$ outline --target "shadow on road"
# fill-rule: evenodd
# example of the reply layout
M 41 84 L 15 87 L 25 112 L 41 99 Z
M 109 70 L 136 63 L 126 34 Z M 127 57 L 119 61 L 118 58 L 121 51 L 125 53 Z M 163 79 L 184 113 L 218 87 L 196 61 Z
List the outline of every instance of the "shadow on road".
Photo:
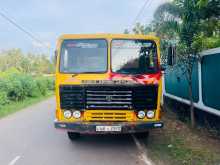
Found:
M 107 135 L 81 135 L 81 137 L 75 141 L 73 141 L 73 143 L 84 144 L 86 143 L 91 144 L 102 145 L 102 144 L 104 145 L 109 144 L 107 145 L 111 145 L 115 144 L 118 145 L 122 144 L 123 145 L 127 143 L 129 143 L 129 144 L 133 142 L 133 140 L 130 134 L 118 134 L 114 135 L 110 134 L 105 134 Z
M 111 135 L 105 134 L 107 135 L 80 135 L 82 136 L 78 139 L 71 142 L 75 145 L 82 145 L 99 147 L 104 146 L 106 147 L 111 146 L 111 147 L 116 146 L 120 147 L 121 146 L 125 146 L 134 145 L 134 142 L 131 136 L 132 135 L 127 134 L 119 135 Z

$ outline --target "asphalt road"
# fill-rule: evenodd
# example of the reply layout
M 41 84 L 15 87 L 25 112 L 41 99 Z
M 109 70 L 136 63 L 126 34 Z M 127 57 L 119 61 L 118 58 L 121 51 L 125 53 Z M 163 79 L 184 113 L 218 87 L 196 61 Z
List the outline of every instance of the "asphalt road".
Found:
M 137 165 L 135 164 L 142 165 L 148 164 L 146 158 L 140 155 L 144 153 L 140 149 L 132 136 L 127 135 L 123 136 L 114 135 L 84 136 L 80 139 L 72 143 L 67 137 L 65 131 L 56 130 L 53 125 L 55 102 L 54 98 L 52 98 L 25 109 L 2 119 L 0 119 L 0 165 Z

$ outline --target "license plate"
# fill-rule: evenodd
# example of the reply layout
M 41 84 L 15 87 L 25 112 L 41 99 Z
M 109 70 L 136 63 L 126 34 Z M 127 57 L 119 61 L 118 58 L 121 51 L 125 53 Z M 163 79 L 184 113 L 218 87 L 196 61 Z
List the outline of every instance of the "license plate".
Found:
M 121 126 L 96 126 L 96 131 L 99 132 L 103 132 L 101 131 L 106 132 L 121 132 Z

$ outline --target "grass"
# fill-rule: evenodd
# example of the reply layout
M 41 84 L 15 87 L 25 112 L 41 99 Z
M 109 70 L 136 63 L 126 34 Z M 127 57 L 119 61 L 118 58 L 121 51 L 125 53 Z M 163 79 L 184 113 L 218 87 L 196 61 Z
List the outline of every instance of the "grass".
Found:
M 163 165 L 220 165 L 220 139 L 214 139 L 198 131 L 193 130 L 185 123 L 181 122 L 175 118 L 175 114 L 167 111 L 163 118 L 165 125 L 164 129 L 156 130 L 152 130 L 152 131 L 147 142 L 145 143 L 151 157 L 158 165 L 162 164 Z
M 48 92 L 48 94 L 44 96 L 29 98 L 24 99 L 26 100 L 16 102 L 12 102 L 8 104 L 1 107 L 0 110 L 0 118 L 2 118 L 16 112 L 25 108 L 31 105 L 33 105 L 46 99 L 52 96 L 54 94 L 51 90 L 51 92 Z

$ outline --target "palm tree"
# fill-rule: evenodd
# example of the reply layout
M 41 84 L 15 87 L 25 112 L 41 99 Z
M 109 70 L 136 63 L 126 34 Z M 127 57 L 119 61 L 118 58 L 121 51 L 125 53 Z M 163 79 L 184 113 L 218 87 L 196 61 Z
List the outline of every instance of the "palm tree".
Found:
M 138 34 L 149 34 L 153 32 L 153 27 L 152 29 L 151 25 L 152 24 L 148 25 L 145 26 L 138 22 L 139 23 L 136 23 L 134 28 L 132 29 L 133 33 Z

